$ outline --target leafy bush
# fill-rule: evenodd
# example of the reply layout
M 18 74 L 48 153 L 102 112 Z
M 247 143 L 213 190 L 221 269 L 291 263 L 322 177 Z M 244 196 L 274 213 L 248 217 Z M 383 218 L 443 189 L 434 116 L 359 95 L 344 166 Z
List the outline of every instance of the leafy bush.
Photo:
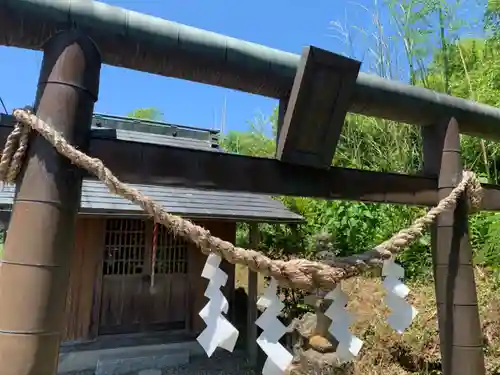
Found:
M 500 49 L 497 25 L 493 22 L 500 9 L 496 3 L 489 2 L 487 18 L 491 21 L 487 25 L 491 33 L 485 38 L 461 38 L 473 25 L 466 25 L 460 14 L 471 4 L 458 1 L 452 5 L 438 0 L 395 1 L 387 0 L 380 6 L 364 10 L 372 12 L 374 21 L 373 28 L 355 29 L 337 22 L 331 22 L 336 34 L 344 40 L 350 52 L 356 39 L 362 38 L 368 52 L 364 57 L 364 69 L 391 79 L 397 79 L 496 106 L 500 105 L 500 69 L 498 56 Z M 319 232 L 331 235 L 336 253 L 341 256 L 362 252 L 386 239 L 425 212 L 422 208 L 379 204 L 286 197 L 281 197 L 282 201 L 292 210 L 304 216 L 306 222 L 293 230 L 284 226 L 263 226 L 263 247 L 271 253 L 289 254 L 311 257 L 316 251 L 314 237 Z M 348 114 L 332 165 L 344 167 L 415 174 L 420 170 L 422 162 L 419 128 L 380 119 Z M 249 131 L 239 132 L 232 131 L 223 137 L 222 144 L 226 150 L 247 155 L 274 157 L 277 110 L 267 119 L 260 118 L 250 123 Z M 477 262 L 487 266 L 500 268 L 500 253 L 497 249 L 500 237 L 499 214 L 481 213 L 470 218 L 471 239 Z M 464 166 L 479 175 L 484 182 L 500 183 L 497 163 L 500 151 L 498 144 L 490 141 L 464 136 L 461 141 Z M 401 253 L 398 259 L 403 263 L 410 278 L 427 278 L 431 272 L 430 240 L 428 234 Z M 403 55 L 397 53 L 398 49 L 404 51 Z

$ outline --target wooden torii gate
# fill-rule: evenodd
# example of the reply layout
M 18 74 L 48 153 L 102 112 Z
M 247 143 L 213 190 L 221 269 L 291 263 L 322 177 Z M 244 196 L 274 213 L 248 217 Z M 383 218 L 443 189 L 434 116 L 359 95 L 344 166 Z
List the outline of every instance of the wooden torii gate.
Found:
M 35 106 L 36 115 L 54 126 L 67 140 L 92 156 L 101 159 L 123 181 L 131 183 L 150 183 L 262 193 L 432 206 L 450 192 L 462 177 L 459 132 L 487 137 L 500 137 L 500 111 L 445 95 L 376 78 L 359 73 L 359 62 L 313 47 L 306 47 L 301 57 L 259 46 L 245 49 L 248 44 L 194 29 L 185 41 L 192 49 L 171 46 L 158 55 L 163 23 L 142 15 L 128 14 L 126 37 L 115 8 L 96 2 L 86 2 L 76 7 L 69 1 L 5 0 L 0 5 L 0 43 L 28 48 L 42 48 L 44 53 Z M 83 173 L 69 164 L 41 137 L 32 134 L 27 160 L 17 183 L 17 191 L 0 273 L 0 358 L 4 371 L 10 375 L 51 375 L 56 372 L 59 343 L 70 261 L 75 217 L 79 203 Z M 98 92 L 101 57 L 109 63 L 258 93 L 257 83 L 262 83 L 259 93 L 281 98 L 277 158 L 273 160 L 119 141 L 99 131 L 90 132 L 91 115 Z M 485 370 L 470 243 L 468 237 L 467 205 L 464 197 L 453 213 L 441 215 L 432 233 L 436 294 L 444 375 L 482 375 Z M 347 110 L 422 125 L 424 164 L 421 176 L 414 176 L 330 167 Z M 500 210 L 500 186 L 484 185 L 483 210 Z M 232 48 L 232 60 L 217 65 L 221 38 L 226 38 L 225 48 Z M 143 55 L 140 61 L 126 45 L 134 45 Z M 171 65 L 151 64 L 171 56 Z M 0 135 L 4 139 L 10 129 L 3 126 Z M 146 20 L 156 27 L 148 29 Z

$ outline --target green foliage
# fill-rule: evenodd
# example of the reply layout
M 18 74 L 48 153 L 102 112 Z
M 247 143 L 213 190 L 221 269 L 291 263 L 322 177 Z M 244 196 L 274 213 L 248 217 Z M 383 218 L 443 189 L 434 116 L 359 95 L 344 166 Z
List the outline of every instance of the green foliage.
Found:
M 276 149 L 275 141 L 265 134 L 271 128 L 272 134 L 275 134 L 277 116 L 273 115 L 268 119 L 262 116 L 260 116 L 248 123 L 248 131 L 243 132 L 233 131 L 228 132 L 221 140 L 221 147 L 227 151 L 240 154 L 263 157 L 273 157 Z
M 467 24 L 459 14 L 471 2 L 434 0 L 387 0 L 371 9 L 374 21 L 373 29 L 352 28 L 337 22 L 331 23 L 352 52 L 357 34 L 362 36 L 367 52 L 362 58 L 370 71 L 387 78 L 401 80 L 460 97 L 496 106 L 500 106 L 500 38 L 496 24 L 485 24 L 491 32 L 487 38 L 462 38 L 471 21 Z M 326 233 L 332 237 L 332 248 L 337 255 L 344 256 L 364 251 L 386 239 L 424 213 L 423 208 L 291 197 L 280 197 L 285 205 L 305 218 L 305 223 L 292 230 L 286 226 L 270 225 L 263 226 L 263 250 L 280 257 L 300 256 L 313 257 L 317 250 L 316 233 Z M 374 118 L 349 114 L 346 120 L 341 139 L 332 164 L 345 167 L 416 174 L 422 166 L 421 140 L 419 128 Z M 246 155 L 272 157 L 275 151 L 274 135 L 276 131 L 276 109 L 268 119 L 251 122 L 247 130 L 240 132 L 232 131 L 224 137 L 222 144 L 226 150 Z M 500 214 L 483 213 L 470 217 L 471 238 L 477 262 L 500 270 L 500 252 L 497 248 L 500 241 Z M 462 140 L 462 153 L 465 167 L 474 171 L 486 182 L 500 183 L 497 164 L 500 149 L 497 143 L 464 136 Z M 431 274 L 430 237 L 426 235 L 399 255 L 410 278 L 428 278 Z M 497 1 L 490 0 L 486 16 L 492 18 L 500 13 Z M 390 16 L 384 21 L 382 14 Z M 402 56 L 394 52 L 403 50 Z
M 345 42 L 350 55 L 363 61 L 364 69 L 389 79 L 394 79 L 498 107 L 500 103 L 500 0 L 489 0 L 484 14 L 486 37 L 466 37 L 468 31 L 477 28 L 476 21 L 463 17 L 475 4 L 469 1 L 421 0 L 374 0 L 373 9 L 360 6 L 372 15 L 373 23 L 361 27 L 335 21 L 331 23 L 337 37 Z M 298 226 L 276 225 L 261 225 L 262 241 L 260 250 L 275 258 L 288 259 L 295 257 L 313 258 L 322 246 L 318 245 L 318 233 L 330 238 L 329 250 L 340 256 L 362 252 L 386 239 L 424 213 L 422 208 L 380 204 L 323 200 L 297 197 L 278 197 L 288 208 L 304 217 L 306 222 Z M 332 164 L 343 167 L 417 174 L 422 164 L 421 139 L 418 127 L 357 115 L 349 114 Z M 246 131 L 230 131 L 221 139 L 221 146 L 229 152 L 261 157 L 274 157 L 276 147 L 277 109 L 268 118 L 261 116 L 250 122 Z M 470 231 L 476 262 L 497 270 L 500 288 L 500 214 L 482 213 L 470 217 Z M 462 136 L 462 155 L 465 167 L 474 171 L 485 182 L 500 183 L 499 166 L 500 147 L 495 142 Z M 426 235 L 398 255 L 409 277 L 428 279 L 431 273 L 430 238 Z M 300 303 L 303 295 L 291 291 L 287 298 L 288 315 L 293 317 L 303 312 Z M 160 119 L 163 115 L 154 107 L 135 111 L 130 116 L 151 119 Z M 243 224 L 238 227 L 237 245 L 247 246 L 248 227 Z M 355 44 L 359 52 L 359 45 L 366 46 L 361 57 L 353 54 Z
M 131 117 L 139 119 L 158 121 L 162 121 L 163 119 L 163 114 L 161 111 L 156 108 L 151 107 L 149 108 L 143 108 L 137 109 L 127 114 L 128 117 Z
M 414 218 L 424 212 L 420 208 L 342 201 L 333 201 L 296 197 L 281 197 L 280 199 L 288 208 L 304 217 L 306 222 L 294 228 L 284 225 L 261 225 L 263 250 L 273 256 L 281 259 L 291 256 L 314 257 L 317 249 L 315 238 L 316 233 L 326 233 L 332 235 L 334 252 L 340 256 L 363 252 L 387 238 L 410 222 Z M 389 171 L 416 172 L 420 159 L 418 154 L 419 138 L 414 129 L 407 126 L 391 127 L 388 123 L 359 116 L 350 116 L 336 154 L 335 164 L 347 167 Z M 271 117 L 257 134 L 256 126 L 242 132 L 233 131 L 221 140 L 222 146 L 228 151 L 252 156 L 271 157 L 275 151 L 275 141 L 263 133 L 273 126 Z M 400 255 L 401 260 L 405 265 L 409 275 L 426 274 L 429 269 L 430 261 L 428 238 L 425 238 Z M 241 225 L 237 235 L 239 245 L 246 246 L 247 230 L 245 225 Z M 393 157 L 387 158 L 384 150 L 392 150 Z

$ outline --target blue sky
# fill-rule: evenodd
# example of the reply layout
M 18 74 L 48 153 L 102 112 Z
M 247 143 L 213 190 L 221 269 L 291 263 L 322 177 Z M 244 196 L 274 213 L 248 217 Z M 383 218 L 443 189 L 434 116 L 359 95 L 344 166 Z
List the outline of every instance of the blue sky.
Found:
M 373 9 L 373 0 L 359 0 L 355 2 L 343 0 L 294 1 L 290 0 L 256 0 L 250 1 L 216 0 L 108 0 L 104 2 L 178 22 L 291 52 L 300 53 L 303 46 L 313 45 L 339 53 L 349 54 L 348 48 L 331 26 L 332 21 L 348 22 L 352 26 L 372 32 L 374 23 L 372 15 L 362 7 Z M 269 115 L 276 104 L 275 100 L 240 92 L 104 65 L 102 69 L 100 96 L 95 108 L 96 112 L 118 115 L 125 115 L 136 108 L 155 107 L 164 113 L 164 119 L 168 122 L 207 128 L 220 128 L 223 109 L 226 102 L 225 130 L 245 130 L 249 120 L 261 115 Z M 9 111 L 33 102 L 42 54 L 38 52 L 0 46 L 0 93 Z M 360 58 L 367 52 L 369 43 L 358 31 L 354 44 L 356 57 Z M 467 10 L 468 18 L 478 16 L 481 12 L 472 0 Z M 365 63 L 362 70 L 369 70 Z

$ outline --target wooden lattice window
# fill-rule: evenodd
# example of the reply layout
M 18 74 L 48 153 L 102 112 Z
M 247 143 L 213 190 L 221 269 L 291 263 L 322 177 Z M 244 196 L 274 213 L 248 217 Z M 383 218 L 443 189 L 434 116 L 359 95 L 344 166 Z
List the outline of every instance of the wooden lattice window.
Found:
M 174 236 L 167 228 L 162 225 L 160 225 L 158 229 L 157 250 L 155 269 L 155 273 L 160 274 L 187 273 L 188 243 L 182 238 L 178 236 Z
M 144 269 L 144 263 L 146 247 L 146 224 L 144 220 L 136 219 L 108 219 L 106 223 L 105 242 L 105 256 L 103 268 L 104 275 L 128 275 L 141 274 Z

